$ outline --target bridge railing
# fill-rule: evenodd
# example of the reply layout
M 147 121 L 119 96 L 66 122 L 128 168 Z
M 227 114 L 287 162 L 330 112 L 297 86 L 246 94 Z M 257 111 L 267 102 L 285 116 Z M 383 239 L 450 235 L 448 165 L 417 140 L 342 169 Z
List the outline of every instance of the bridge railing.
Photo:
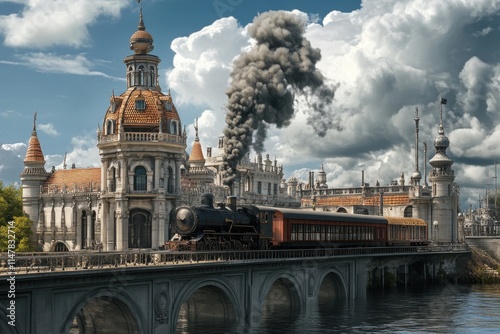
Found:
M 227 261 L 253 261 L 295 259 L 359 256 L 371 256 L 397 254 L 420 254 L 442 252 L 469 252 L 469 247 L 464 244 L 455 245 L 396 247 L 377 247 L 369 248 L 303 249 L 252 251 L 216 251 L 194 252 L 156 251 L 155 250 L 114 252 L 96 252 L 88 251 L 84 252 L 46 253 L 16 253 L 15 258 L 5 253 L 0 253 L 0 276 L 47 272 L 85 270 L 125 267 L 147 266 L 184 265 L 200 263 Z

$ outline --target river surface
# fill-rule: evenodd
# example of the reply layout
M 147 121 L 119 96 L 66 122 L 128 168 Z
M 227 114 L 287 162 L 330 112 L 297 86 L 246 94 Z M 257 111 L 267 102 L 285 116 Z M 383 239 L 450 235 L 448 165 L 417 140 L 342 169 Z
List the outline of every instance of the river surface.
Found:
M 399 289 L 387 289 L 383 291 L 369 292 L 365 300 L 346 301 L 320 305 L 316 308 L 295 312 L 281 312 L 277 311 L 260 323 L 255 325 L 223 326 L 209 322 L 205 323 L 199 321 L 195 324 L 180 325 L 178 333 L 192 334 L 199 333 L 238 333 L 258 334 L 270 333 L 275 334 L 356 333 L 465 333 L 500 333 L 500 285 L 475 285 L 469 286 L 453 285 L 431 287 Z

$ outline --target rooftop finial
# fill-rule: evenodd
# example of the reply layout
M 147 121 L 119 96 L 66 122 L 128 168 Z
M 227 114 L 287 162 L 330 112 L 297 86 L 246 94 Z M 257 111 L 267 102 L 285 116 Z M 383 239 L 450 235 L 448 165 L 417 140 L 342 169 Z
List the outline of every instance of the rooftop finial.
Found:
M 37 113 L 36 110 L 34 114 L 33 127 L 33 134 L 36 135 L 36 125 Z
M 142 8 L 142 4 L 141 0 L 136 0 L 140 5 L 140 18 L 138 28 L 138 30 L 142 30 L 143 31 L 145 30 L 145 26 L 143 20 Z
M 198 118 L 196 118 L 195 121 L 195 126 L 194 126 L 196 133 L 195 137 L 195 141 L 199 141 L 198 132 Z
M 444 134 L 443 121 L 443 105 L 447 104 L 447 99 L 446 99 L 441 96 L 440 101 L 440 123 L 439 132 L 440 134 Z
M 67 166 L 66 161 L 67 156 L 67 152 L 65 152 L 64 156 L 63 165 L 63 169 L 65 170 Z

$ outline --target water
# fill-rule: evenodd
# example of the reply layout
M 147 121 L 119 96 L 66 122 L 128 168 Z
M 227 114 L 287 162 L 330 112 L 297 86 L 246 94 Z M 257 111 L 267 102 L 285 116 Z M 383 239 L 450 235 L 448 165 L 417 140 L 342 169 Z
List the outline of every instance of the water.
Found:
M 254 326 L 222 326 L 208 321 L 198 321 L 194 324 L 183 326 L 178 332 L 187 334 L 202 333 L 235 333 L 262 334 L 267 333 L 278 334 L 353 333 L 403 333 L 407 334 L 436 333 L 500 333 L 500 285 L 480 285 L 466 286 L 446 285 L 446 286 L 406 289 L 391 289 L 379 292 L 369 292 L 365 300 L 346 301 L 328 305 L 320 305 L 315 309 L 291 313 L 287 311 L 282 313 L 276 312 L 269 318 Z

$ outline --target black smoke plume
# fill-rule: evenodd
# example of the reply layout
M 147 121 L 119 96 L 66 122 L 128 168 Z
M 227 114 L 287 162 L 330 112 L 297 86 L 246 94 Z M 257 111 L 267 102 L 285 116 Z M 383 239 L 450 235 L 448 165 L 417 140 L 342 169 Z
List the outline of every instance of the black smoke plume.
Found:
M 270 11 L 257 16 L 247 30 L 256 43 L 251 49 L 238 57 L 233 64 L 230 85 L 226 92 L 228 99 L 226 119 L 226 126 L 224 130 L 225 144 L 223 156 L 224 162 L 225 184 L 232 185 L 235 177 L 237 163 L 249 152 L 251 145 L 257 153 L 262 153 L 269 123 L 280 129 L 289 125 L 294 115 L 294 106 L 295 94 L 300 94 L 305 96 L 311 109 L 308 122 L 321 137 L 333 124 L 332 116 L 324 108 L 332 102 L 334 91 L 325 84 L 322 74 L 316 69 L 316 64 L 321 58 L 320 50 L 311 47 L 310 43 L 304 36 L 306 22 L 297 15 L 283 11 Z

